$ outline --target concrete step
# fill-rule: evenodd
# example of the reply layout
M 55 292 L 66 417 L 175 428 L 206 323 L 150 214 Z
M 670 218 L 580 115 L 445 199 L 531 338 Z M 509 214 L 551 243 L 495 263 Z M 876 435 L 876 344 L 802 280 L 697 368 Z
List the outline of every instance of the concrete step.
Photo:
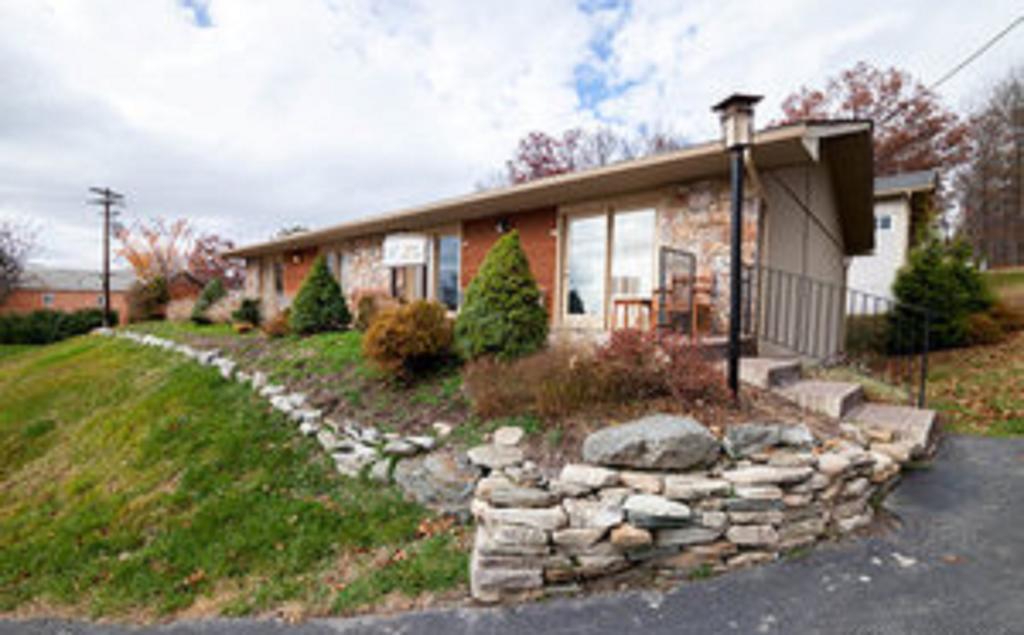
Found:
M 904 444 L 908 447 L 911 458 L 920 458 L 929 454 L 932 448 L 935 436 L 937 416 L 935 411 L 907 406 L 873 403 L 864 403 L 850 411 L 844 416 L 844 421 L 862 428 L 891 432 L 897 441 Z
M 741 381 L 763 389 L 779 388 L 796 382 L 801 379 L 801 365 L 798 359 L 791 358 L 743 357 L 740 362 L 740 377 Z
M 842 419 L 863 403 L 864 399 L 864 392 L 862 386 L 856 383 L 812 380 L 800 380 L 781 388 L 775 389 L 776 393 L 794 402 L 803 408 L 817 412 L 836 419 Z

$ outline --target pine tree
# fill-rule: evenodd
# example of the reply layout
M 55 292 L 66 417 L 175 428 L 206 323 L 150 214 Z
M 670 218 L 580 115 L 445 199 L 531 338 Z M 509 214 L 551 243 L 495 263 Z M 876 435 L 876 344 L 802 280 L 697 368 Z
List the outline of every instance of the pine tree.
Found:
M 343 330 L 349 325 L 351 318 L 341 287 L 330 272 L 324 257 L 320 255 L 314 263 L 303 283 L 291 307 L 290 318 L 290 326 L 294 332 L 305 335 L 321 332 Z
M 210 307 L 226 296 L 227 292 L 222 282 L 219 278 L 214 278 L 205 285 L 193 307 L 191 318 L 192 321 L 198 324 L 208 324 L 210 321 L 206 314 Z
M 456 346 L 463 356 L 470 359 L 485 355 L 494 355 L 501 359 L 510 359 L 531 353 L 545 346 L 548 333 L 548 315 L 541 302 L 541 294 L 521 245 L 517 231 L 513 231 L 503 237 L 491 248 L 467 290 L 465 302 L 456 321 L 455 332 Z

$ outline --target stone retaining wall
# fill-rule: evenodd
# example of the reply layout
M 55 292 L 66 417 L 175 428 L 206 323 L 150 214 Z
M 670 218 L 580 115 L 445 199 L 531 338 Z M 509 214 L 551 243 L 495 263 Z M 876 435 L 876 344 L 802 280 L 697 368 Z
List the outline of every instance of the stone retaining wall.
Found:
M 803 426 L 752 424 L 730 427 L 721 442 L 694 420 L 658 414 L 633 423 L 592 433 L 583 446 L 584 463 L 565 465 L 556 478 L 545 479 L 510 440 L 497 437 L 491 445 L 473 449 L 469 456 L 487 472 L 478 484 L 471 509 L 478 522 L 471 562 L 471 590 L 475 599 L 486 602 L 569 591 L 586 581 L 640 567 L 680 576 L 695 571 L 716 572 L 774 560 L 782 553 L 865 526 L 873 519 L 873 497 L 885 492 L 899 476 L 900 466 L 890 455 L 869 450 L 855 440 L 837 439 L 821 443 Z

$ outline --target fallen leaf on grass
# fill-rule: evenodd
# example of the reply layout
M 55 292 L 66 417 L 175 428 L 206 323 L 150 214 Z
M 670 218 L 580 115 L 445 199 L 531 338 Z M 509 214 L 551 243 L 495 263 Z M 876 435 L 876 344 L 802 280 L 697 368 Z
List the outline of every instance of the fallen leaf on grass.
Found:
M 183 584 L 189 587 L 194 586 L 201 582 L 205 579 L 205 571 L 202 569 L 198 569 L 183 580 Z
M 451 517 L 444 517 L 433 519 L 423 519 L 419 524 L 417 528 L 417 538 L 428 538 L 450 530 L 454 522 Z

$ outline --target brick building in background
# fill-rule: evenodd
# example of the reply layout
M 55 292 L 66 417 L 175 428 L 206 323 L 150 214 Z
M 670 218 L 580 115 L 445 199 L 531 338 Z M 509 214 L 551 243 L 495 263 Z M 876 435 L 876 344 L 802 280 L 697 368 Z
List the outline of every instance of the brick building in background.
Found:
M 27 313 L 42 309 L 65 311 L 103 307 L 103 293 L 102 276 L 99 272 L 84 270 L 29 268 L 24 272 L 15 288 L 0 306 L 0 314 L 13 313 Z M 112 310 L 116 311 L 122 324 L 127 321 L 127 292 L 135 279 L 131 271 L 112 271 L 110 281 Z

